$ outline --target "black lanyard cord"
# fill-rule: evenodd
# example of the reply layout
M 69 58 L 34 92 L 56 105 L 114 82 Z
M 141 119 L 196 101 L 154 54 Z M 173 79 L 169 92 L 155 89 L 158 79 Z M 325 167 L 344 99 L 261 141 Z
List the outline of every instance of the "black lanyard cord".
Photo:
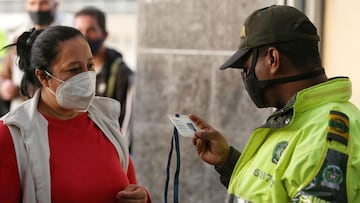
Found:
M 164 195 L 165 201 L 165 203 L 168 203 L 167 199 L 168 195 L 168 191 L 170 176 L 170 171 L 173 148 L 175 143 L 176 156 L 177 156 L 176 166 L 176 170 L 174 176 L 174 188 L 173 186 L 174 192 L 174 203 L 178 203 L 178 194 L 179 184 L 180 164 L 180 154 L 179 141 L 179 137 L 177 129 L 174 126 L 174 130 L 173 135 L 171 141 L 171 145 L 168 158 L 166 173 L 167 174 L 166 178 Z M 176 114 L 176 117 L 179 117 L 179 114 Z

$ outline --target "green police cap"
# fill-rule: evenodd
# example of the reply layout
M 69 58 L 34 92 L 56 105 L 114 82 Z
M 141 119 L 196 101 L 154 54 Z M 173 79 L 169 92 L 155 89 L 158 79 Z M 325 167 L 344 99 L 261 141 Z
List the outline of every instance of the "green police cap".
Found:
M 219 69 L 225 69 L 229 67 L 234 68 L 241 68 L 241 58 L 253 48 L 259 47 L 270 44 L 299 40 L 309 40 L 318 41 L 320 40 L 316 28 L 306 15 L 293 7 L 287 6 L 274 5 L 272 6 L 263 8 L 255 11 L 247 17 L 241 29 L 240 36 L 241 39 L 239 48 Z

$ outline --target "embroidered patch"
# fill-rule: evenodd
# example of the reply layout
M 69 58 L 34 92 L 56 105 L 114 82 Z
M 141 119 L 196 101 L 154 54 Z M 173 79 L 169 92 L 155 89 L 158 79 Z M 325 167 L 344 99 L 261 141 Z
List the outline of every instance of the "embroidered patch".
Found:
M 328 132 L 328 139 L 332 140 L 333 139 L 338 141 L 346 145 L 349 137 L 349 119 L 346 114 L 343 113 L 338 111 L 330 111 L 329 117 Z
M 272 162 L 275 164 L 277 164 L 282 154 L 286 147 L 287 147 L 288 143 L 287 141 L 281 141 L 283 142 L 279 142 L 274 148 L 272 156 Z
M 323 200 L 320 202 L 340 202 L 338 203 L 348 202 L 347 198 L 346 181 L 348 155 L 342 153 L 332 149 L 328 149 L 325 159 L 320 170 L 309 184 L 298 192 L 292 202 L 307 202 L 305 201 L 299 201 L 300 196 L 305 196 L 311 198 L 318 197 Z M 319 201 L 308 201 L 314 203 Z M 326 199 L 328 201 L 323 201 Z
M 342 171 L 339 166 L 333 165 L 329 165 L 325 167 L 322 173 L 322 176 L 323 180 L 321 181 L 321 185 L 333 189 L 340 190 L 340 185 L 343 181 L 343 175 Z

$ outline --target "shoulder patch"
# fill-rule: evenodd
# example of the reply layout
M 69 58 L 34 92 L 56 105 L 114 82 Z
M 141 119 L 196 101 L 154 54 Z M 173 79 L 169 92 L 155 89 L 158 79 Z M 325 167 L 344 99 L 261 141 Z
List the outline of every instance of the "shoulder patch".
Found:
M 327 138 L 330 140 L 336 140 L 346 145 L 347 145 L 348 140 L 349 136 L 349 119 L 347 115 L 341 112 L 332 110 L 331 112 L 330 110 L 329 118 L 328 131 Z

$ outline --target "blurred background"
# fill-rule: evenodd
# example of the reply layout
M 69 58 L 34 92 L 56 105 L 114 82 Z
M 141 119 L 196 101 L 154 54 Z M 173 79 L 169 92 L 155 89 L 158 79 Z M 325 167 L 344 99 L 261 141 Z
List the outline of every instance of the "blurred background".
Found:
M 166 166 L 173 128 L 167 117 L 168 112 L 184 114 L 196 113 L 208 121 L 225 135 L 233 146 L 242 150 L 252 130 L 261 124 L 273 109 L 257 109 L 248 96 L 243 86 L 239 70 L 229 70 L 221 71 L 217 69 L 237 48 L 240 40 L 239 35 L 242 23 L 249 14 L 256 9 L 274 4 L 287 4 L 293 6 L 306 13 L 318 28 L 321 39 L 321 52 L 324 67 L 329 77 L 338 76 L 349 76 L 353 83 L 353 96 L 351 100 L 360 108 L 360 77 L 358 63 L 356 65 L 357 49 L 360 45 L 360 14 L 357 10 L 360 6 L 360 0 L 291 0 L 252 0 L 137 0 L 60 0 L 60 10 L 70 17 L 78 10 L 87 5 L 96 6 L 107 13 L 107 23 L 109 34 L 106 44 L 122 52 L 125 60 L 136 73 L 136 92 L 134 108 L 134 146 L 133 157 L 139 182 L 149 189 L 153 202 L 164 202 L 164 192 L 166 173 Z M 179 194 L 179 201 L 187 203 L 218 203 L 225 202 L 226 190 L 220 183 L 214 169 L 200 160 L 189 138 L 180 137 L 181 163 Z M 0 0 L 0 29 L 4 38 L 28 16 L 24 11 L 23 0 Z M 172 201 L 172 184 L 175 161 L 171 169 L 169 200 Z
M 132 69 L 136 69 L 136 48 L 137 32 L 136 34 L 137 26 L 137 4 L 136 0 L 59 0 L 58 9 L 68 20 L 72 20 L 74 13 L 86 6 L 95 6 L 106 12 L 107 26 L 110 35 L 106 41 L 106 44 L 122 52 L 127 63 Z M 24 0 L 0 0 L 0 30 L 4 32 L 8 35 L 18 28 L 23 22 L 29 18 L 24 6 Z

